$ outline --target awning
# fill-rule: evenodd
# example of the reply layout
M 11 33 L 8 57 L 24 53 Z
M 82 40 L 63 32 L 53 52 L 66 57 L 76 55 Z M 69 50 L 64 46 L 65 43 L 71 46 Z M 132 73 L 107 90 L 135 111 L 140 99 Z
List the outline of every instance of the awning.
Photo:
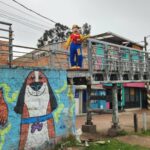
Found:
M 126 87 L 132 87 L 141 88 L 145 88 L 145 83 L 143 82 L 139 83 L 124 83 L 123 86 Z

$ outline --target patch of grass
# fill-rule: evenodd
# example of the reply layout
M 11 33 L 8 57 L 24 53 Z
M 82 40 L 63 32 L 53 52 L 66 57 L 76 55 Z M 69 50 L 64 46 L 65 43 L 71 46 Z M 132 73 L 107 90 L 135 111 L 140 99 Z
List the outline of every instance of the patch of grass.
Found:
M 76 140 L 75 136 L 71 135 L 67 136 L 69 137 L 63 138 L 62 139 L 55 147 L 55 150 L 57 150 L 61 148 L 63 148 L 75 146 L 79 143 L 76 141 Z
M 127 131 L 123 130 L 117 132 L 117 136 L 124 136 L 129 134 Z
M 150 130 L 144 131 L 143 130 L 138 132 L 137 133 L 133 132 L 129 135 L 132 135 L 145 136 L 150 136 Z
M 143 131 L 142 130 L 141 135 L 150 136 L 150 130 L 146 130 L 148 131 Z
M 138 146 L 135 146 L 128 144 L 120 142 L 117 140 L 113 139 L 109 141 L 111 142 L 109 143 L 103 144 L 103 145 L 91 143 L 90 146 L 85 148 L 84 150 L 150 150 L 147 148 L 142 147 Z

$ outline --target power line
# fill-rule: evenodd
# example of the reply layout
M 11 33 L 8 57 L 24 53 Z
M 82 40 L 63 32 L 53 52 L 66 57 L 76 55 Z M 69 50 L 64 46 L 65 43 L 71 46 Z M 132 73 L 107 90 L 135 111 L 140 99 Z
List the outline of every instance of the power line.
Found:
M 34 19 L 39 20 L 39 18 L 37 18 L 37 17 L 30 14 L 15 7 L 8 4 L 4 2 L 0 1 L 0 3 L 15 10 L 21 13 L 31 17 L 32 15 L 32 20 L 34 16 Z M 48 22 L 46 22 L 44 21 L 47 25 Z M 43 20 L 41 21 L 43 22 Z M 52 25 L 51 23 L 50 25 Z
M 18 19 L 11 17 L 7 15 L 3 14 L 0 13 L 0 16 L 3 18 L 11 20 L 21 24 L 30 28 L 39 32 L 41 32 L 38 30 L 44 31 L 40 29 L 42 28 L 40 28 L 36 27 L 28 23 L 22 21 Z
M 20 18 L 16 18 L 13 16 L 12 18 L 12 15 L 7 14 L 3 14 L 3 11 L 0 10 L 2 16 L 3 15 L 5 17 L 10 18 L 11 21 L 13 18 L 13 22 L 15 19 L 15 22 L 18 22 L 29 27 L 39 30 L 44 30 L 44 28 L 39 27 L 30 23 L 31 22 L 26 22 L 23 20 L 18 19 Z
M 15 0 L 11 0 L 14 2 L 26 9 L 31 12 L 45 19 L 54 23 L 58 23 L 53 20 L 47 17 L 46 17 L 35 11 L 22 4 Z
M 28 23 L 32 24 L 37 27 L 39 27 L 43 29 L 49 29 L 49 27 L 43 25 L 37 22 L 31 20 L 17 15 L 12 13 L 10 13 L 4 10 L 0 9 L 1 12 L 8 15 L 16 17 L 24 21 L 25 22 L 26 21 Z

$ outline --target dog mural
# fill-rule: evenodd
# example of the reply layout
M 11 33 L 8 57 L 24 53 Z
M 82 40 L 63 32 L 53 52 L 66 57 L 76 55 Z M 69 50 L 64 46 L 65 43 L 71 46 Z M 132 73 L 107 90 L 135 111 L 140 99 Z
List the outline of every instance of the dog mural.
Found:
M 7 125 L 8 119 L 8 108 L 6 103 L 4 99 L 3 93 L 3 89 L 1 87 L 0 90 L 0 126 L 1 128 L 5 127 L 6 123 Z
M 19 150 L 26 149 L 37 148 L 39 147 L 46 142 L 50 141 L 51 138 L 55 137 L 55 132 L 54 121 L 52 113 L 57 107 L 57 104 L 55 96 L 50 85 L 46 76 L 40 71 L 32 71 L 28 76 L 25 81 L 20 91 L 20 92 L 17 103 L 14 109 L 16 113 L 18 113 L 22 115 L 21 120 L 20 137 Z

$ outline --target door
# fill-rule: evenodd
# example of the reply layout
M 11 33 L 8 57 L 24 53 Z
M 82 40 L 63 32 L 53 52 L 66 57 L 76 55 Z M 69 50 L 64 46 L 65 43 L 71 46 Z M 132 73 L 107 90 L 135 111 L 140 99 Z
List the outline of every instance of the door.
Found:
M 142 108 L 147 108 L 147 90 L 146 89 L 142 89 L 141 92 L 142 106 Z
M 133 108 L 140 107 L 140 97 L 141 99 L 140 93 L 140 89 L 138 88 L 125 88 L 125 108 Z

